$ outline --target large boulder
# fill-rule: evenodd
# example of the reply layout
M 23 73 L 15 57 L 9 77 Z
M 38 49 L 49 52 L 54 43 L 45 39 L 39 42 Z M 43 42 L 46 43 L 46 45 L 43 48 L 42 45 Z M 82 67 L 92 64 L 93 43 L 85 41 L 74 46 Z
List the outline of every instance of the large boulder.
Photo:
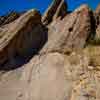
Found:
M 68 15 L 67 15 L 62 19 L 64 20 L 60 20 L 60 18 L 59 18 L 51 23 L 48 27 L 49 31 L 48 32 L 48 41 L 44 47 L 41 51 L 41 53 L 52 52 L 57 51 L 65 53 L 70 50 L 77 49 L 85 48 L 83 47 L 85 46 L 89 36 L 92 34 L 91 29 L 92 31 L 91 16 L 91 11 L 87 5 L 83 5 L 77 9 L 72 13 Z
M 18 55 L 25 57 L 33 53 L 36 53 L 42 46 L 46 40 L 46 31 L 44 27 L 41 22 L 41 16 L 39 12 L 33 9 L 27 12 L 11 23 L 3 25 L 4 26 L 0 27 L 0 64 L 3 63 L 8 60 L 13 59 L 14 59 L 15 56 Z

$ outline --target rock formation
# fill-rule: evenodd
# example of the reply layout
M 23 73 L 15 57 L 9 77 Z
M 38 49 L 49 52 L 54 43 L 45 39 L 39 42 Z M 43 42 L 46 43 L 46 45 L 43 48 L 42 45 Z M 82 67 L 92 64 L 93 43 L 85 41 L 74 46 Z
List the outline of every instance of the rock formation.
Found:
M 100 4 L 99 4 L 95 11 L 94 16 L 95 14 L 96 24 L 96 38 L 100 38 Z
M 5 16 L 1 16 L 0 19 L 0 26 L 6 24 L 7 24 L 13 21 L 18 18 L 21 14 L 19 13 L 17 13 L 13 11 L 12 12 Z
M 39 57 L 41 58 L 37 58 L 31 62 L 30 72 L 28 72 L 29 70 L 28 66 L 23 74 L 23 80 L 26 79 L 26 75 L 28 79 L 26 83 L 28 88 L 26 88 L 27 91 L 22 92 L 22 97 L 19 97 L 19 99 L 23 100 L 52 100 L 50 99 L 55 100 L 96 100 L 95 98 L 99 98 L 97 100 L 99 100 L 100 99 L 99 94 L 100 89 L 99 86 L 99 80 L 98 73 L 95 73 L 95 69 L 93 66 L 89 66 L 89 59 L 86 55 L 78 54 L 73 53 L 69 56 L 67 56 L 57 52 L 53 53 L 48 53 L 47 55 L 43 55 Z M 27 76 L 26 73 L 31 73 L 31 75 Z M 32 70 L 32 62 L 34 62 L 33 65 L 34 68 Z
M 42 54 L 44 51 L 45 53 L 48 52 L 55 52 L 53 51 L 65 52 L 66 54 L 67 50 L 80 48 L 84 48 L 85 45 L 88 38 L 92 32 L 91 31 L 92 27 L 91 26 L 91 14 L 89 9 L 87 5 L 83 5 L 72 13 L 64 17 L 63 20 L 58 19 L 52 22 L 50 26 L 49 25 L 49 30 L 48 35 L 51 35 L 48 37 L 48 41 L 42 50 Z
M 94 46 L 88 43 L 92 36 L 93 41 L 95 39 L 94 34 L 96 31 L 96 18 L 97 10 L 93 15 L 93 11 L 86 5 L 82 5 L 70 14 L 66 14 L 66 5 L 64 0 L 54 0 L 51 6 L 47 9 L 46 13 L 42 16 L 38 11 L 33 9 L 28 11 L 21 15 L 16 19 L 12 20 L 11 16 L 5 23 L 0 26 L 0 100 L 100 100 L 100 44 Z M 24 57 L 25 63 L 19 64 Z M 100 26 L 99 24 L 98 30 Z
M 20 17 L 16 20 L 9 24 L 3 25 L 5 26 L 0 27 L 0 64 L 4 63 L 6 61 L 11 58 L 11 59 L 15 59 L 11 57 L 14 57 L 16 54 L 22 56 L 26 56 L 31 53 L 34 52 L 36 52 L 43 44 L 45 40 L 44 36 L 45 37 L 46 37 L 45 35 L 45 31 L 41 22 L 41 15 L 35 10 L 31 10 L 27 12 Z
M 50 6 L 44 14 L 42 18 L 42 22 L 46 25 L 47 25 L 53 20 L 54 20 L 60 16 L 60 17 L 64 17 L 66 15 L 67 11 L 66 12 L 67 6 L 67 5 L 65 1 L 63 0 L 53 0 L 52 4 Z

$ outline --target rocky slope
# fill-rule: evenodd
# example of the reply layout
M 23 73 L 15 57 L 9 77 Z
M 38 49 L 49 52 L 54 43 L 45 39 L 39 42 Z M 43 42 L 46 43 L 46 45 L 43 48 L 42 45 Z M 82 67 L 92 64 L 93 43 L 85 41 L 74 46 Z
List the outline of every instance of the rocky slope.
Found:
M 64 17 L 62 20 L 58 18 L 58 19 L 53 21 L 49 26 L 48 36 L 48 40 L 46 44 L 42 50 L 42 52 L 52 52 L 54 51 L 65 52 L 65 53 L 69 50 L 77 49 L 77 48 L 79 49 L 84 47 L 86 43 L 86 41 L 91 33 L 92 33 L 91 17 L 92 15 L 91 16 L 91 11 L 88 7 L 87 5 L 83 5 L 78 9 L 76 10 L 72 13 Z
M 98 10 L 94 12 L 86 5 L 82 5 L 74 11 L 70 13 L 67 13 L 66 8 L 66 4 L 64 0 L 54 0 L 52 4 L 46 11 L 42 17 L 38 11 L 33 9 L 28 11 L 21 15 L 16 19 L 7 23 L 1 25 L 0 30 L 0 100 L 100 100 L 100 93 L 99 95 L 100 89 L 100 42 L 94 42 L 100 40 L 95 37 L 99 34 L 99 30 L 97 34 L 97 28 L 99 29 L 98 19 L 99 15 Z

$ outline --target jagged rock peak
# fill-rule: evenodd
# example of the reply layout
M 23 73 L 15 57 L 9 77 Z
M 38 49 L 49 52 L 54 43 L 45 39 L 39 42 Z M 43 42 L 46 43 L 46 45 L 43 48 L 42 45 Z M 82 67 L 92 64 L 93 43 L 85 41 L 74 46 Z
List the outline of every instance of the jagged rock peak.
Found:
M 64 17 L 66 15 L 67 11 L 67 3 L 63 0 L 53 0 L 53 1 L 49 8 L 47 9 L 42 18 L 42 22 L 45 24 L 49 24 L 52 20 L 54 20 L 60 16 L 60 17 Z
M 90 10 L 89 6 L 86 4 L 84 4 L 82 5 L 76 9 L 75 10 L 74 12 L 78 12 L 84 10 Z

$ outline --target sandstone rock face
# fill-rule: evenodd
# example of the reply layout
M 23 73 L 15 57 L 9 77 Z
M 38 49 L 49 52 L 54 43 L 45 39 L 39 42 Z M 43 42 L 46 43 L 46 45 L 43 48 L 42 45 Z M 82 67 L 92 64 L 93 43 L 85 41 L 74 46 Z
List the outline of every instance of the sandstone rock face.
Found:
M 100 26 L 99 24 L 96 30 L 96 34 L 95 38 L 98 39 L 100 39 Z
M 100 74 L 98 68 L 99 70 L 99 65 L 98 67 L 90 66 L 89 61 L 90 63 L 89 57 L 84 54 L 79 54 L 73 53 L 69 56 L 56 52 L 52 53 L 45 54 L 41 56 L 40 55 L 36 56 L 27 64 L 22 68 L 21 68 L 18 70 L 4 74 L 1 79 L 0 88 L 0 90 L 4 90 L 1 93 L 0 91 L 0 96 L 2 99 L 3 100 L 8 100 L 9 97 L 10 99 L 11 100 L 52 100 L 77 100 L 99 100 L 100 98 L 99 94 L 100 88 L 99 83 L 100 85 L 99 76 Z M 7 87 L 4 89 L 2 88 L 5 87 Z M 4 95 L 1 94 L 4 93 Z M 6 80 L 9 79 L 8 81 Z
M 96 14 L 100 15 L 100 4 L 99 4 L 95 11 Z
M 45 31 L 41 22 L 41 15 L 35 10 L 31 10 L 27 12 L 20 17 L 16 20 L 9 24 L 3 25 L 5 26 L 0 27 L 0 63 L 2 63 L 9 59 L 10 59 L 9 57 L 11 57 L 12 60 L 12 56 L 13 58 L 17 53 L 17 55 L 26 56 L 33 52 L 35 52 L 41 47 L 45 40 Z
M 96 26 L 96 38 L 100 38 L 100 3 L 95 11 L 94 16 L 95 14 Z
M 87 46 L 87 48 L 83 49 L 86 44 L 92 33 L 92 32 L 96 31 L 94 27 L 96 25 L 93 21 L 94 17 L 91 12 L 91 11 L 87 5 L 83 5 L 77 9 L 73 12 L 65 16 L 65 6 L 64 0 L 55 0 L 47 11 L 47 15 L 43 17 L 42 21 L 44 21 L 42 24 L 41 20 L 41 16 L 39 12 L 35 10 L 30 10 L 23 14 L 15 20 L 8 20 L 7 23 L 1 25 L 0 28 L 0 100 L 100 100 L 100 60 L 99 62 L 100 56 L 100 46 L 95 48 Z M 25 62 L 20 62 L 23 61 L 23 57 L 26 57 Z M 33 58 L 28 57 L 29 54 Z M 20 66 L 19 62 L 23 63 Z M 61 17 L 65 17 L 62 20 Z M 69 54 L 69 50 L 71 51 Z
M 65 1 L 63 0 L 53 0 L 52 4 L 51 5 L 44 14 L 42 18 L 42 22 L 46 25 L 47 25 L 53 20 L 54 20 L 60 16 L 60 17 L 64 17 L 66 15 L 67 11 L 66 12 L 67 6 L 67 5 Z
M 44 47 L 41 52 L 43 53 L 44 52 L 51 52 L 56 51 L 63 52 L 67 52 L 68 48 L 69 49 L 73 50 L 71 49 L 83 48 L 85 46 L 87 38 L 88 38 L 89 34 L 91 34 L 91 22 L 90 11 L 87 5 L 84 5 L 82 6 L 74 11 L 74 12 L 64 17 L 63 20 L 58 19 L 52 22 L 49 26 L 48 41 Z
M 7 16 L 1 16 L 0 19 L 0 26 L 3 25 L 7 24 L 13 21 L 19 17 L 20 15 L 21 14 L 14 12 L 9 13 Z

